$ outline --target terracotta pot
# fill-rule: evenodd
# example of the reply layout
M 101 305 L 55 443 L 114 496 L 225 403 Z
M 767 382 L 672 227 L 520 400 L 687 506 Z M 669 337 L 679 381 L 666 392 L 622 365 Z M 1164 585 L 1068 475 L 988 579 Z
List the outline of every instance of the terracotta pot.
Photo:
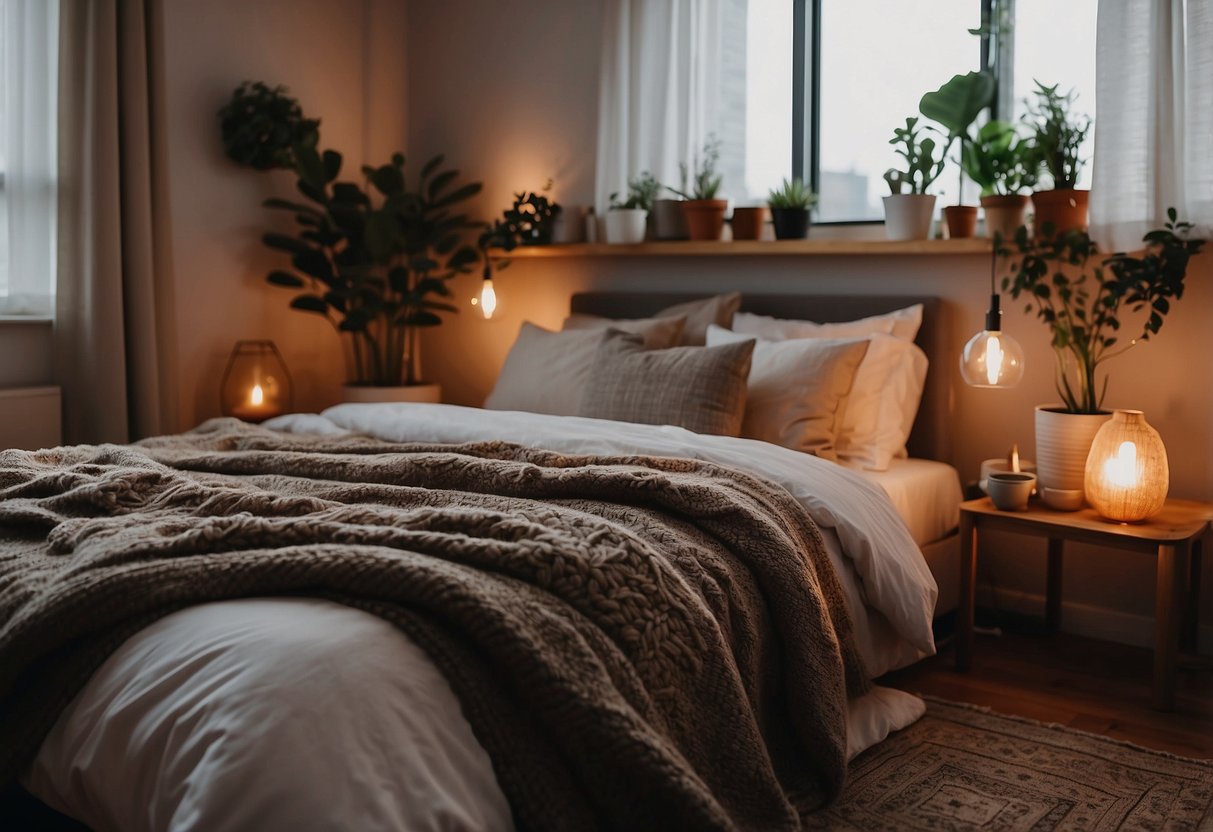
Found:
M 766 206 L 756 207 L 738 207 L 734 209 L 731 221 L 733 240 L 757 240 L 761 238 L 762 232 L 768 214 Z
M 794 239 L 804 239 L 808 237 L 810 225 L 810 210 L 806 208 L 772 208 L 771 212 L 775 236 L 777 240 Z
M 955 205 L 957 206 L 948 206 L 943 209 L 944 216 L 947 224 L 949 239 L 970 238 L 976 236 L 977 214 L 976 206 Z
M 348 403 L 441 403 L 441 387 L 437 384 L 420 384 L 396 386 L 383 386 L 352 384 L 345 384 L 344 389 L 344 401 Z
M 1088 224 L 1088 207 L 1089 191 L 1074 189 L 1056 189 L 1032 193 L 1032 202 L 1035 210 L 1034 233 L 1038 236 L 1044 236 L 1046 224 L 1052 228 L 1052 236 L 1064 234 L 1072 230 L 1086 231 Z
M 886 233 L 889 240 L 924 240 L 929 238 L 936 197 L 932 195 L 918 194 L 894 194 L 883 198 Z
M 689 238 L 689 233 L 686 217 L 682 209 L 682 200 L 668 199 L 656 199 L 653 203 L 650 221 L 650 238 L 658 240 L 684 240 Z
M 1074 491 L 1081 495 L 1084 487 L 1085 466 L 1092 442 L 1100 427 L 1112 417 L 1111 413 L 1089 414 L 1068 413 L 1059 405 L 1039 406 L 1035 409 L 1036 460 L 1038 481 L 1042 498 L 1047 505 L 1058 510 L 1075 510 L 1082 505 L 1081 499 L 1071 503 L 1069 498 Z
M 690 239 L 699 241 L 720 240 L 723 233 L 724 216 L 729 203 L 725 200 L 711 199 L 713 200 L 688 200 L 681 202 L 682 209 L 686 218 Z
M 1029 199 L 1028 195 L 1017 194 L 1015 195 L 994 195 L 981 197 L 981 205 L 984 211 L 986 223 L 986 236 L 994 239 L 997 235 L 1001 240 L 1009 242 L 1014 239 L 1019 228 L 1025 225 L 1025 215 Z

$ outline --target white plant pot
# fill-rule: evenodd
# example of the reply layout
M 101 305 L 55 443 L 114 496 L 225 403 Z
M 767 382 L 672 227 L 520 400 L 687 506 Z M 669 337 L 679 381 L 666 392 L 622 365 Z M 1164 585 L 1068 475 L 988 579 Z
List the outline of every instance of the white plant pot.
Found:
M 348 403 L 441 403 L 441 387 L 437 384 L 422 384 L 395 386 L 382 386 L 347 384 L 344 388 L 344 401 Z
M 643 242 L 645 238 L 646 224 L 648 212 L 643 209 L 612 209 L 607 212 L 605 219 L 606 242 L 613 244 L 635 244 Z
M 1038 484 L 1043 501 L 1052 508 L 1060 510 L 1074 510 L 1081 507 L 1081 502 L 1065 492 L 1083 492 L 1086 460 L 1093 440 L 1100 427 L 1111 418 L 1112 414 L 1077 414 L 1065 412 L 1060 405 L 1036 406 L 1035 414 L 1036 460 Z
M 936 197 L 932 195 L 916 194 L 896 194 L 883 197 L 887 238 L 891 240 L 924 240 L 929 238 Z

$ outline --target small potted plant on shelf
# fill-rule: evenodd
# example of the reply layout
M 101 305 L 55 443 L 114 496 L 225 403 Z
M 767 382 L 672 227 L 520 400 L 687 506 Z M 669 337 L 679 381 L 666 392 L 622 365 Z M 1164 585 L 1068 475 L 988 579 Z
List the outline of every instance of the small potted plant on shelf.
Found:
M 1174 300 L 1182 298 L 1188 262 L 1204 247 L 1205 240 L 1191 237 L 1192 224 L 1179 221 L 1173 207 L 1164 227 L 1145 234 L 1145 252 L 1100 256 L 1097 246 L 1085 231 L 1072 231 L 1059 235 L 1029 237 L 1026 227 L 1018 228 L 1011 249 L 1000 249 L 999 256 L 1009 256 L 1009 273 L 1001 283 L 1013 298 L 1027 297 L 1026 311 L 1034 313 L 1049 328 L 1056 359 L 1056 387 L 1063 404 L 1036 408 L 1036 458 L 1043 499 L 1058 508 L 1078 507 L 1066 499 L 1082 492 L 1085 460 L 1094 435 L 1110 415 L 1101 408 L 1108 381 L 1097 374 L 1102 364 L 1159 332 Z M 1125 341 L 1122 315 L 1123 310 L 1141 314 L 1140 334 Z
M 904 170 L 892 168 L 885 172 L 884 177 L 890 188 L 892 194 L 883 198 L 885 213 L 886 234 L 890 240 L 917 240 L 929 238 L 936 196 L 925 193 L 943 170 L 944 158 L 942 152 L 935 158 L 936 142 L 930 135 L 919 139 L 918 117 L 907 117 L 905 126 L 896 128 L 890 144 L 901 145 L 896 151 L 904 160 Z
M 1030 104 L 1026 119 L 1033 130 L 1032 145 L 1036 170 L 1045 169 L 1052 183 L 1052 189 L 1033 192 L 1032 199 L 1035 211 L 1035 233 L 1062 235 L 1069 231 L 1086 229 L 1089 191 L 1074 187 L 1086 161 L 1078 155 L 1091 125 L 1091 119 L 1084 115 L 1071 116 L 1070 111 L 1076 97 L 1073 91 L 1063 96 L 1057 92 L 1058 85 L 1048 87 L 1037 81 L 1036 100 Z
M 937 90 L 924 94 L 919 105 L 921 114 L 943 126 L 947 131 L 947 144 L 940 156 L 945 157 L 953 143 L 959 143 L 958 188 L 957 205 L 943 208 L 950 238 L 973 237 L 976 232 L 977 207 L 962 204 L 965 172 L 964 160 L 972 142 L 969 130 L 981 112 L 992 104 L 995 88 L 994 76 L 984 72 L 970 72 L 963 75 L 957 74 Z
M 810 225 L 810 211 L 817 201 L 817 196 L 798 178 L 789 179 L 785 178 L 780 188 L 770 191 L 768 199 L 776 239 L 803 239 L 808 236 Z
M 219 112 L 225 149 L 234 161 L 263 169 L 292 169 L 304 201 L 270 198 L 263 205 L 292 214 L 298 227 L 294 233 L 267 233 L 262 238 L 265 245 L 288 256 L 290 266 L 269 272 L 268 283 L 298 291 L 290 307 L 326 318 L 345 339 L 349 377 L 345 397 L 351 401 L 439 401 L 439 386 L 422 381 L 418 351 L 420 329 L 442 324 L 441 314 L 455 312 L 448 283 L 455 275 L 471 272 L 480 255 L 467 238 L 482 226 L 458 211 L 461 204 L 481 191 L 480 183 L 459 183 L 457 170 L 442 170 L 443 156 L 436 156 L 423 165 L 411 189 L 406 182 L 404 155 L 396 153 L 386 165 L 362 167 L 363 184 L 340 180 L 343 158 L 335 149 L 318 150 L 319 122 L 302 119 L 297 102 L 281 87 L 245 83 Z
M 713 135 L 705 144 L 702 157 L 694 159 L 692 179 L 688 188 L 688 169 L 685 163 L 679 164 L 682 174 L 681 189 L 671 191 L 684 198 L 681 207 L 686 218 L 690 240 L 718 240 L 722 237 L 724 217 L 728 207 L 727 200 L 715 198 L 723 181 L 716 169 L 719 162 L 720 142 Z
M 969 152 L 962 157 L 965 172 L 981 189 L 981 204 L 985 214 L 987 236 L 1004 241 L 1013 240 L 1019 227 L 1024 225 L 1028 196 L 1021 192 L 1035 185 L 1037 174 L 1034 152 L 1029 141 L 1019 136 L 1012 124 L 994 119 L 981 127 L 969 147 Z
M 543 193 L 525 192 L 515 193 L 512 206 L 504 210 L 502 217 L 495 222 L 496 236 L 501 240 L 511 240 L 517 245 L 550 245 L 556 221 L 562 210 L 561 206 L 547 197 L 546 193 L 551 189 L 553 182 L 549 178 L 543 189 Z
M 628 194 L 625 201 L 618 201 L 619 193 L 612 193 L 610 197 L 610 206 L 605 218 L 606 242 L 612 244 L 636 244 L 644 241 L 648 225 L 647 221 L 654 197 L 661 190 L 661 186 L 650 172 L 646 171 L 628 182 Z

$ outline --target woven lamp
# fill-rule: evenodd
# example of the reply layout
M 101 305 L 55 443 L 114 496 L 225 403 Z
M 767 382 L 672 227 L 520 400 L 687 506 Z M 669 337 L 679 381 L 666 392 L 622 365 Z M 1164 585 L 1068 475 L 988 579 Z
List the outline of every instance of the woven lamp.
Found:
M 1146 422 L 1142 410 L 1115 410 L 1111 420 L 1105 423 L 1095 435 L 1085 467 L 1084 484 L 1086 499 L 1099 514 L 1109 519 L 1124 522 L 1138 522 L 1157 514 L 1163 507 L 1169 487 L 1169 468 L 1165 447 L 1158 432 Z

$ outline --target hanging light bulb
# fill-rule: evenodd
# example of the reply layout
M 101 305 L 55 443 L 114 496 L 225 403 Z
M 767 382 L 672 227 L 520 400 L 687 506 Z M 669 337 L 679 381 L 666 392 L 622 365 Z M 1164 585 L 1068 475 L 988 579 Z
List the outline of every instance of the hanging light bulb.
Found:
M 1024 370 L 1024 358 L 1022 348 L 1016 340 L 1001 330 L 1001 320 L 1000 297 L 994 289 L 994 277 L 995 261 L 991 262 L 991 301 L 986 316 L 985 328 L 966 343 L 960 358 L 960 369 L 964 381 L 971 386 L 995 388 L 1016 386 L 1022 378 Z
M 486 258 L 483 275 L 483 279 L 479 296 L 472 298 L 471 304 L 478 307 L 486 320 L 491 319 L 497 307 L 497 298 L 493 283 L 491 266 Z

